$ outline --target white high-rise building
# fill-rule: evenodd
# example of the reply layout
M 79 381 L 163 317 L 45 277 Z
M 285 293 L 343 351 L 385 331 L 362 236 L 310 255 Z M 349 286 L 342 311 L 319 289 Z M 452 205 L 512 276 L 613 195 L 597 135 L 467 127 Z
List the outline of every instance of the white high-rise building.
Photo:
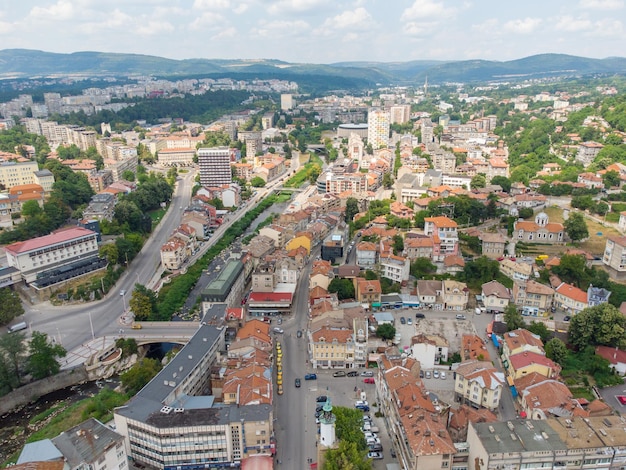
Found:
M 368 114 L 368 144 L 370 144 L 374 150 L 387 147 L 389 142 L 390 120 L 390 116 L 388 112 L 381 110 L 370 110 Z
M 229 147 L 215 147 L 211 148 L 198 148 L 198 160 L 200 171 L 200 182 L 203 187 L 219 187 L 224 185 L 228 185 L 232 183 L 232 176 L 230 164 L 231 158 L 231 153 Z

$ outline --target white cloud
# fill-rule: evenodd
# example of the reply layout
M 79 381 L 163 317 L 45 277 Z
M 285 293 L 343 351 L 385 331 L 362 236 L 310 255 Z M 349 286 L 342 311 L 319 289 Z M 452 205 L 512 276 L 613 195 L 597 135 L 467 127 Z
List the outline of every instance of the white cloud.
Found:
M 564 16 L 559 18 L 555 25 L 555 29 L 560 31 L 569 32 L 579 32 L 589 30 L 593 25 L 591 21 L 585 18 L 576 18 L 569 16 Z
M 268 7 L 268 11 L 273 14 L 300 12 L 308 11 L 322 6 L 328 3 L 328 0 L 280 0 Z
M 429 19 L 440 18 L 445 18 L 455 15 L 456 9 L 452 7 L 447 7 L 441 2 L 430 0 L 415 0 L 413 4 L 404 10 L 401 17 L 402 20 L 413 20 L 431 18 Z
M 161 21 L 151 20 L 146 23 L 145 22 L 141 22 L 136 29 L 137 33 L 143 36 L 147 36 L 160 35 L 164 33 L 168 33 L 174 31 L 175 27 L 171 23 L 167 21 Z
M 76 12 L 71 2 L 66 0 L 59 0 L 58 2 L 47 7 L 41 7 L 37 6 L 32 8 L 29 15 L 34 18 L 39 18 L 49 20 L 67 20 L 71 19 L 75 16 Z
M 607 18 L 594 22 L 593 27 L 584 35 L 594 37 L 612 37 L 623 38 L 624 30 L 623 23 L 619 20 Z
M 190 25 L 190 29 L 195 30 L 200 30 L 208 28 L 215 27 L 221 24 L 225 21 L 223 16 L 217 13 L 211 12 L 205 12 L 200 16 L 195 19 Z
M 439 23 L 434 21 L 429 22 L 425 21 L 417 22 L 419 21 L 410 21 L 404 24 L 403 29 L 406 34 L 410 36 L 421 38 L 429 35 L 436 31 L 439 26 Z
M 579 5 L 580 7 L 585 9 L 604 10 L 616 10 L 624 8 L 624 0 L 580 0 Z
M 248 10 L 249 6 L 248 4 L 242 3 L 233 9 L 233 12 L 237 14 L 241 14 Z
M 230 0 L 194 0 L 193 8 L 196 9 L 203 9 L 201 10 L 207 9 L 212 10 L 221 9 L 225 9 L 230 8 Z
M 212 40 L 226 39 L 231 38 L 236 36 L 237 32 L 237 31 L 233 26 L 226 28 L 211 37 Z
M 511 20 L 505 23 L 503 29 L 507 31 L 512 33 L 523 34 L 527 34 L 531 33 L 537 29 L 542 22 L 541 18 L 537 18 L 525 17 L 527 18 Z
M 253 35 L 263 37 L 290 36 L 295 36 L 310 30 L 310 26 L 306 21 L 300 20 L 290 21 L 282 20 L 265 23 L 253 30 Z
M 336 29 L 359 29 L 357 30 L 369 29 L 373 23 L 372 17 L 368 11 L 364 8 L 360 7 L 355 10 L 347 10 L 331 18 L 326 19 L 321 29 L 327 29 L 331 30 Z
M 495 18 L 489 18 L 481 23 L 470 25 L 473 30 L 484 32 L 491 34 L 497 33 L 500 25 L 500 21 Z

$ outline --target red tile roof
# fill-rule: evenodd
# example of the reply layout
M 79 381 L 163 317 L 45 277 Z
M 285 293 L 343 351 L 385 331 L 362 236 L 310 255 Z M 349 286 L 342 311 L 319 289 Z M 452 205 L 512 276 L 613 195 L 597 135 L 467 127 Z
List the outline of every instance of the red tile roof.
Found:
M 24 241 L 11 244 L 6 246 L 5 250 L 15 255 L 23 253 L 72 240 L 91 235 L 95 235 L 95 232 L 81 227 L 71 227 L 73 228 L 64 229 L 45 236 L 39 237 Z

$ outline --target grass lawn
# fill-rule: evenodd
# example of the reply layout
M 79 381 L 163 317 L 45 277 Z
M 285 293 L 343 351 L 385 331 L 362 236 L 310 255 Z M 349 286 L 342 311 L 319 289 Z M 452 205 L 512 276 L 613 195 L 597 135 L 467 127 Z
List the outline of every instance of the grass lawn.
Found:
M 153 228 L 162 218 L 166 212 L 168 208 L 162 208 L 149 212 L 149 216 L 150 216 L 152 220 L 152 224 Z
M 588 387 L 569 387 L 569 389 L 572 394 L 574 398 L 584 398 L 588 400 L 588 401 L 592 401 L 596 398 L 595 397 Z

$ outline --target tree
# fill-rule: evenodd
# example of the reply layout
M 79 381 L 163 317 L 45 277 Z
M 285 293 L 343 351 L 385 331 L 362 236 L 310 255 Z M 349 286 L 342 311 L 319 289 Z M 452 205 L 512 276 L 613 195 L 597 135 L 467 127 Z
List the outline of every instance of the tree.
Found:
M 379 277 L 378 276 L 375 271 L 371 270 L 367 269 L 369 270 L 366 270 L 364 276 L 366 280 L 378 280 Z
M 495 176 L 491 179 L 490 184 L 494 185 L 498 185 L 502 188 L 503 192 L 509 193 L 511 188 L 511 180 L 505 176 L 501 176 L 497 175 L 499 176 Z
M 610 170 L 605 173 L 602 177 L 603 183 L 606 188 L 619 187 L 621 183 L 619 172 L 615 170 Z
M 257 188 L 264 187 L 266 183 L 264 179 L 258 176 L 255 177 L 250 180 L 250 185 Z
M 122 385 L 126 391 L 130 396 L 134 396 L 138 392 L 153 378 L 158 374 L 162 367 L 161 363 L 157 359 L 143 358 L 127 371 L 120 376 Z
M 358 201 L 355 197 L 350 197 L 346 199 L 345 219 L 346 223 L 352 222 L 353 218 L 359 211 Z
M 568 354 L 567 347 L 563 341 L 558 338 L 553 338 L 546 343 L 545 344 L 545 348 L 546 356 L 550 359 L 557 363 L 562 365 L 564 361 Z
M 534 212 L 532 208 L 527 207 L 523 207 L 519 209 L 519 217 L 523 219 L 532 219 L 534 215 Z
M 134 315 L 136 320 L 148 320 L 157 312 L 157 297 L 154 291 L 140 284 L 135 284 L 135 287 L 132 293 L 131 298 L 129 301 L 129 306 Z
M 384 173 L 383 175 L 382 184 L 384 188 L 389 189 L 393 186 L 394 181 L 392 176 L 391 173 Z
M 484 188 L 486 187 L 486 178 L 484 174 L 479 173 L 474 176 L 471 181 L 470 184 L 471 189 Z
M 496 260 L 492 260 L 484 256 L 483 256 L 467 262 L 462 272 L 460 272 L 458 276 L 459 280 L 463 281 L 472 286 L 479 286 L 489 281 L 496 279 L 499 273 L 499 264 Z
M 559 263 L 559 265 L 553 267 L 551 271 L 562 279 L 565 282 L 573 284 L 580 288 L 588 284 L 590 278 L 586 264 L 586 258 L 582 255 L 570 255 L 566 254 L 561 256 Z
M 376 330 L 376 336 L 377 336 L 384 340 L 390 340 L 394 338 L 396 333 L 396 328 L 392 324 L 386 323 L 378 326 Z
M 136 178 L 136 176 L 134 172 L 130 170 L 124 170 L 122 174 L 122 179 L 123 179 L 130 182 L 134 182 Z
M 437 267 L 431 262 L 430 258 L 420 257 L 422 258 L 416 258 L 410 266 L 410 274 L 415 277 L 419 279 L 432 274 L 436 273 Z
M 363 420 L 362 419 L 363 413 L 359 410 L 354 408 L 340 407 L 333 406 L 333 413 L 336 418 L 335 429 L 336 427 L 336 436 L 339 440 L 343 440 L 356 443 L 359 450 L 366 450 L 366 443 L 361 429 Z
M 568 336 L 571 344 L 578 349 L 582 349 L 589 345 L 595 346 L 602 345 L 614 347 L 618 347 L 622 349 L 626 348 L 626 319 L 614 305 L 604 303 L 593 307 L 586 308 L 572 318 L 569 325 Z
M 544 323 L 532 321 L 531 324 L 526 327 L 527 330 L 534 334 L 538 335 L 541 339 L 541 341 L 545 344 L 548 342 L 552 335 L 551 331 L 546 327 Z
M 25 341 L 25 335 L 21 333 L 17 332 L 0 337 L 0 388 L 10 391 L 20 386 L 21 369 L 24 359 L 24 354 L 26 350 Z
M 49 343 L 47 334 L 34 331 L 29 345 L 29 356 L 27 360 L 27 368 L 34 378 L 38 380 L 58 373 L 60 369 L 60 365 L 56 358 L 61 358 L 66 356 L 67 352 L 61 345 Z
M 587 225 L 582 214 L 577 212 L 570 212 L 569 218 L 564 223 L 565 230 L 570 239 L 575 242 L 585 239 L 589 236 Z
M 337 294 L 339 300 L 350 299 L 355 299 L 355 291 L 353 283 L 349 279 L 335 278 L 332 279 L 330 283 L 328 288 L 328 292 Z
M 509 331 L 525 327 L 525 323 L 522 315 L 519 313 L 515 304 L 509 304 L 506 308 L 504 314 L 504 321 L 507 325 L 508 332 Z
M 393 236 L 393 247 L 394 255 L 398 255 L 402 253 L 404 249 L 404 240 L 402 236 L 398 234 L 397 234 Z
M 7 287 L 5 288 L 0 288 L 0 324 L 7 324 L 15 318 L 24 314 L 24 309 L 19 296 L 16 292 Z
M 118 249 L 116 245 L 111 243 L 107 243 L 109 244 L 102 245 L 99 251 L 99 256 L 106 259 L 109 264 L 114 265 L 118 263 L 119 256 Z
M 340 440 L 337 447 L 329 449 L 325 454 L 322 470 L 372 470 L 372 461 L 366 458 L 365 453 L 361 451 L 360 452 L 356 443 L 345 440 Z
M 21 212 L 22 216 L 27 217 L 32 217 L 37 216 L 43 213 L 43 209 L 36 200 L 27 200 L 22 205 Z

